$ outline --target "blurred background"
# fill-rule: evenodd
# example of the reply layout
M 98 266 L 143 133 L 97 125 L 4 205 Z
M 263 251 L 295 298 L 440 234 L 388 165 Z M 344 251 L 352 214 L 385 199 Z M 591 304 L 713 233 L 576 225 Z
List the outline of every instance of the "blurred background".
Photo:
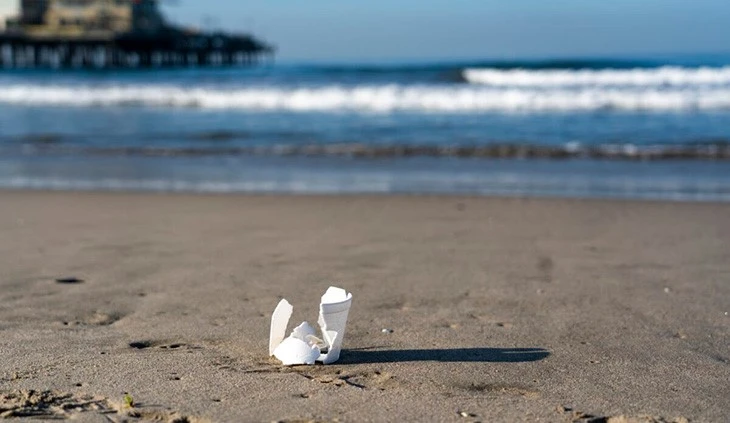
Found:
M 720 0 L 575 1 L 405 0 L 224 1 L 86 0 L 0 0 L 0 188 L 211 192 L 356 193 L 435 193 L 730 201 L 730 4 Z

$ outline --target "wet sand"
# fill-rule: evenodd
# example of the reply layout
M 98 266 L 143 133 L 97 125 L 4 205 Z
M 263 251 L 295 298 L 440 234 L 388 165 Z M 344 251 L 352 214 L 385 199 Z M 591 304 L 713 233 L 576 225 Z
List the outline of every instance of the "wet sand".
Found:
M 388 197 L 204 196 L 136 194 L 0 192 L 0 416 L 68 417 L 85 421 L 393 421 L 616 421 L 650 415 L 641 421 L 729 421 L 730 409 L 730 205 L 641 202 L 435 197 Z M 283 368 L 267 356 L 269 316 L 281 297 L 295 305 L 292 325 L 305 319 L 315 324 L 319 297 L 329 285 L 341 286 L 355 294 L 341 360 L 335 365 Z

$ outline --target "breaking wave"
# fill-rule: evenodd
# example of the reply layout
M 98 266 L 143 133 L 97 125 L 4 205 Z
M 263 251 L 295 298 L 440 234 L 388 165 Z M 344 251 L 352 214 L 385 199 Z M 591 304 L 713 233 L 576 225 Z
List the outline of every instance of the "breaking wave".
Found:
M 577 88 L 562 87 L 559 83 L 560 79 L 555 77 L 552 83 L 557 87 L 549 89 L 530 87 L 525 79 L 523 86 L 447 85 L 408 85 L 400 84 L 378 85 L 291 87 L 264 86 L 254 87 L 188 87 L 168 85 L 102 85 L 92 86 L 10 84 L 0 88 L 0 103 L 13 105 L 90 107 L 95 106 L 221 109 L 255 111 L 314 112 L 366 112 L 384 113 L 395 112 L 440 113 L 578 112 L 599 110 L 660 111 L 717 110 L 730 109 L 730 86 L 667 87 L 648 84 L 644 87 L 623 87 L 589 86 Z M 695 80 L 712 78 L 699 73 L 694 76 Z M 716 81 L 724 78 L 723 74 L 713 74 Z M 659 81 L 662 77 L 656 74 L 653 81 Z M 726 69 L 727 77 L 730 83 L 730 69 Z M 589 78 L 600 79 L 597 72 Z
M 650 87 L 669 86 L 691 86 L 726 85 L 730 84 L 730 66 L 715 68 L 708 67 L 694 68 L 689 68 L 665 66 L 658 68 L 615 69 L 543 69 L 539 70 L 517 69 L 501 69 L 493 68 L 485 69 L 471 68 L 463 70 L 463 77 L 468 83 L 499 87 L 540 87 L 544 88 L 559 87 L 591 86 L 595 87 L 616 86 Z

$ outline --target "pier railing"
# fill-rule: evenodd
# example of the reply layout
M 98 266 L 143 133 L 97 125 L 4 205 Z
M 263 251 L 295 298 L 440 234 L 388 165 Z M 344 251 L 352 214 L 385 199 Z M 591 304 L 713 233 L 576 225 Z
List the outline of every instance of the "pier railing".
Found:
M 109 36 L 108 33 L 86 33 L 83 37 L 55 35 L 49 36 L 30 35 L 18 32 L 0 32 L 0 68 L 128 68 L 204 66 L 253 65 L 273 58 L 274 49 L 249 35 L 233 35 L 222 33 L 188 33 L 176 30 L 170 30 L 154 34 L 140 33 L 129 33 Z

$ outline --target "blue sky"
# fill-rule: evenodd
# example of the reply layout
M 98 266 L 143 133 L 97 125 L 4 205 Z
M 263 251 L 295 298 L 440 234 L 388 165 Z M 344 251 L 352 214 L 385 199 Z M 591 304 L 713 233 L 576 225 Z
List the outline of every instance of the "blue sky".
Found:
M 558 56 L 591 56 L 652 53 L 728 52 L 730 48 L 730 0 L 207 0 L 203 1 L 179 0 L 164 8 L 174 20 L 201 26 L 205 16 L 210 16 L 207 26 L 228 29 L 252 30 L 278 46 L 280 60 L 314 60 L 359 61 L 480 58 L 512 58 Z
M 591 56 L 652 53 L 728 52 L 730 48 L 730 0 L 161 0 L 167 13 L 173 20 L 192 25 L 237 30 L 251 30 L 277 45 L 280 59 L 293 60 L 357 61 L 483 58 L 512 58 L 558 56 Z M 14 3 L 18 0 L 0 0 L 0 7 Z

